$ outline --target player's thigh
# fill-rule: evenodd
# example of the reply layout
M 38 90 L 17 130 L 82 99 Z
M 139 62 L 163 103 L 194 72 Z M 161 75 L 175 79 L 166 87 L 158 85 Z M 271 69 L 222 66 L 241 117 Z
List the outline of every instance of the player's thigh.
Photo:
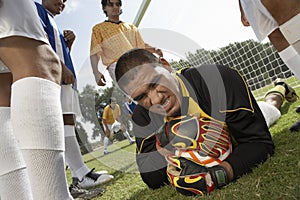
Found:
M 12 74 L 10 73 L 0 73 L 0 103 L 0 107 L 10 107 L 11 87 L 12 81 Z
M 25 37 L 13 36 L 0 39 L 0 58 L 3 62 L 9 68 L 13 75 L 13 81 L 23 78 L 32 76 L 47 79 L 56 83 L 60 83 L 61 77 L 61 68 L 60 61 L 58 57 L 49 45 L 37 40 L 32 39 Z
M 275 30 L 270 34 L 268 36 L 269 39 L 278 52 L 282 51 L 283 50 L 289 46 L 289 44 L 287 40 L 286 40 L 284 36 L 278 28 Z
M 296 15 L 300 12 L 300 1 L 298 0 L 261 0 L 262 3 L 267 9 L 277 22 L 280 26 L 281 25 Z

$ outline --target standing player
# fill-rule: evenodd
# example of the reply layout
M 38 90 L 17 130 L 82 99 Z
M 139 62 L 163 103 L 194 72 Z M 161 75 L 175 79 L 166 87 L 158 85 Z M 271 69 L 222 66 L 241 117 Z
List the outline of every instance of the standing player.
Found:
M 72 199 L 68 191 L 64 166 L 64 150 L 63 123 L 60 99 L 60 95 L 61 67 L 59 59 L 49 44 L 45 33 L 42 28 L 33 0 L 0 0 L 0 7 L 0 116 L 0 130 L 1 134 L 0 149 L 0 192 L 1 200 L 24 199 L 29 200 L 33 199 L 38 200 L 42 199 L 49 200 L 68 200 Z
M 114 82 L 115 78 L 114 77 L 115 63 L 120 56 L 127 51 L 134 48 L 145 48 L 151 52 L 157 54 L 162 57 L 163 55 L 161 50 L 153 47 L 147 44 L 145 44 L 138 30 L 134 25 L 121 21 L 120 20 L 122 2 L 121 0 L 102 0 L 101 2 L 103 11 L 108 19 L 101 23 L 97 24 L 93 27 L 92 32 L 90 50 L 90 59 L 92 68 L 96 81 L 99 86 L 103 86 L 106 85 L 106 81 L 102 73 L 99 72 L 98 67 L 98 63 L 101 58 L 103 64 L 109 71 L 111 77 Z
M 108 175 L 107 172 L 97 173 L 87 167 L 82 158 L 79 146 L 76 138 L 75 129 L 76 116 L 81 114 L 79 106 L 78 96 L 76 88 L 75 72 L 70 54 L 70 50 L 75 39 L 74 33 L 70 30 L 65 30 L 63 35 L 60 31 L 53 18 L 57 15 L 61 14 L 65 7 L 66 0 L 62 1 L 52 0 L 43 0 L 41 5 L 36 3 L 39 15 L 43 23 L 44 29 L 48 36 L 50 44 L 60 58 L 65 72 L 62 78 L 63 81 L 61 95 L 61 99 L 64 123 L 65 143 L 66 153 L 65 151 L 66 162 L 71 169 L 73 178 L 73 184 L 70 188 L 71 193 L 75 192 L 76 186 L 86 189 L 92 187 L 99 185 L 112 179 L 113 175 Z
M 241 20 L 244 26 L 251 26 L 258 39 L 261 41 L 267 37 L 268 37 L 271 42 L 277 50 L 281 58 L 300 81 L 300 36 L 299 32 L 300 22 L 300 2 L 297 0 L 288 0 L 284 1 L 278 0 L 239 0 L 240 6 L 241 16 Z
M 133 125 L 132 121 L 132 117 L 134 110 L 136 106 L 136 103 L 130 99 L 127 95 L 124 95 L 125 99 L 125 102 L 123 104 L 123 108 L 125 115 L 123 117 L 123 122 L 126 122 L 126 126 L 129 131 L 132 131 L 132 127 Z
M 279 0 L 239 0 L 241 15 L 241 20 L 244 26 L 251 26 L 257 37 L 260 41 L 268 37 L 271 42 L 277 50 L 281 58 L 299 80 L 300 80 L 300 31 L 299 33 L 300 25 L 300 0 L 287 0 L 283 1 Z M 290 130 L 295 131 L 300 130 L 300 120 L 292 126 Z
M 130 144 L 133 144 L 135 141 L 131 138 L 129 134 L 124 127 L 124 126 L 121 122 L 120 115 L 121 117 L 121 113 L 120 106 L 117 104 L 116 99 L 117 98 L 111 97 L 109 100 L 109 105 L 107 105 L 104 109 L 102 116 L 102 121 L 105 134 L 105 136 L 103 140 L 104 148 L 104 155 L 108 154 L 109 153 L 108 150 L 109 138 L 111 138 L 111 133 L 116 127 L 117 131 L 121 129 L 123 133 L 124 136 L 128 139 Z M 115 127 L 115 128 L 113 127 L 114 125 Z

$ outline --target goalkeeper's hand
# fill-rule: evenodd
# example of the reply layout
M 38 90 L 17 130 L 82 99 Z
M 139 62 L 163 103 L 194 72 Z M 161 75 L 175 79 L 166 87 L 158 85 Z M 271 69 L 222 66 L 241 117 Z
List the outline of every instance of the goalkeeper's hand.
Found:
M 167 164 L 167 173 L 169 180 L 171 184 L 176 190 L 182 194 L 190 196 L 193 195 L 202 195 L 209 194 L 216 188 L 221 188 L 229 183 L 229 179 L 227 171 L 224 166 L 218 165 L 208 168 L 203 165 L 198 163 L 191 159 L 170 155 L 166 156 Z
M 208 194 L 215 189 L 215 185 L 207 168 L 204 166 L 189 159 L 182 157 L 173 156 L 169 155 L 170 156 L 166 156 L 167 164 L 168 162 L 167 169 L 167 173 L 169 180 L 171 184 L 176 190 L 182 194 L 190 196 L 193 195 L 203 195 Z

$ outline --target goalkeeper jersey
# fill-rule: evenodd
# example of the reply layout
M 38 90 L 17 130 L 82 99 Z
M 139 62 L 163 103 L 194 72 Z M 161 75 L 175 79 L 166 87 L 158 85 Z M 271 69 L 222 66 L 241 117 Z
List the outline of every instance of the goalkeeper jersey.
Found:
M 237 71 L 226 66 L 218 65 L 202 65 L 195 68 L 188 68 L 181 71 L 178 75 L 189 92 L 189 96 L 183 96 L 181 102 L 181 107 L 182 115 L 188 114 L 190 98 L 197 102 L 202 111 L 213 118 L 226 123 L 230 133 L 237 144 L 260 144 L 271 147 L 267 150 L 271 154 L 273 153 L 274 145 L 269 131 L 262 113 L 255 99 L 251 93 L 244 79 Z M 155 131 L 164 125 L 164 117 L 146 110 L 138 104 L 135 109 L 132 118 L 135 123 L 133 129 L 136 138 L 137 150 L 136 158 L 139 168 L 141 176 L 145 183 L 150 187 L 158 187 L 163 185 L 168 181 L 165 172 L 166 162 L 163 156 L 158 153 L 156 147 L 156 142 Z M 248 159 L 245 155 L 253 152 L 245 151 L 231 156 L 230 160 L 236 160 L 231 162 L 232 166 L 239 166 L 242 159 Z M 235 169 L 236 175 L 244 174 L 243 170 Z M 159 180 L 152 177 L 157 174 L 160 174 Z M 259 158 L 258 161 L 250 161 L 258 164 L 262 161 Z M 240 167 L 248 171 L 248 165 Z

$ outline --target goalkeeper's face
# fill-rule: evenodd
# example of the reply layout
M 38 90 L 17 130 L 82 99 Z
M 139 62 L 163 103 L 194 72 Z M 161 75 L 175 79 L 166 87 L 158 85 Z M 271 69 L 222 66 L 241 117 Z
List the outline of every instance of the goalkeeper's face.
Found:
M 169 117 L 174 116 L 180 115 L 181 99 L 179 84 L 177 78 L 172 74 L 164 67 L 160 66 L 155 66 L 148 64 L 144 64 L 146 65 L 138 66 L 138 70 L 130 71 L 126 73 L 127 80 L 129 80 L 126 85 L 122 85 L 123 90 L 142 106 L 149 110 Z

